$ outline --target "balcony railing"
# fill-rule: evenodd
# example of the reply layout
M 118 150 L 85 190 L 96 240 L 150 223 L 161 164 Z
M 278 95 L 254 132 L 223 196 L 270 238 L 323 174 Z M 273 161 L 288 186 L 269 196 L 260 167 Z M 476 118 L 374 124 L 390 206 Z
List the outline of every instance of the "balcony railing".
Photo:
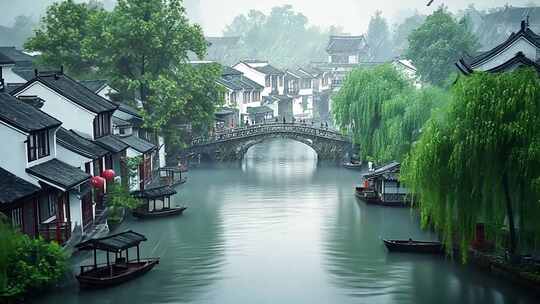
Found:
M 47 241 L 55 241 L 62 245 L 68 241 L 71 236 L 71 222 L 51 222 L 53 223 L 40 224 L 39 229 L 39 235 Z

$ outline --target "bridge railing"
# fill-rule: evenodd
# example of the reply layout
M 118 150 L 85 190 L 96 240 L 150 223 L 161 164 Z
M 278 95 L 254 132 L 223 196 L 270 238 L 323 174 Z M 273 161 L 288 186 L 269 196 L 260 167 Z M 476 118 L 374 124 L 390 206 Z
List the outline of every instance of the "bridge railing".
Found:
M 265 134 L 282 133 L 292 133 L 302 135 L 309 135 L 339 141 L 350 141 L 350 139 L 338 132 L 327 128 L 319 128 L 312 125 L 299 123 L 266 123 L 264 124 L 259 124 L 243 127 L 225 130 L 218 132 L 213 135 L 205 137 L 197 137 L 192 140 L 192 146 L 196 146 L 209 144 L 231 140 L 233 140 Z

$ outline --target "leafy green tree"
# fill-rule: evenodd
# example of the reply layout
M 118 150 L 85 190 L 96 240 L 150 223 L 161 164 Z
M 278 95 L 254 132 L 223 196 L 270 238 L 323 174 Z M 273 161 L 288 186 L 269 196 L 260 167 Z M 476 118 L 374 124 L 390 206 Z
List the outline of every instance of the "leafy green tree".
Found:
M 53 242 L 51 243 L 47 242 L 42 239 L 33 239 L 16 231 L 11 228 L 4 218 L 0 218 L 0 243 L 1 247 L 0 254 L 0 299 L 16 299 L 32 292 L 41 291 L 51 286 L 60 280 L 67 269 L 67 257 L 61 246 Z
M 477 49 L 477 39 L 471 32 L 468 24 L 465 19 L 457 22 L 449 12 L 443 6 L 431 15 L 427 17 L 425 22 L 418 28 L 412 32 L 408 39 L 409 41 L 409 48 L 406 55 L 415 65 L 422 80 L 437 85 L 443 85 L 445 82 L 455 70 L 455 62 L 465 53 L 471 53 Z
M 367 33 L 367 42 L 370 50 L 370 54 L 371 60 L 376 61 L 384 61 L 389 60 L 392 56 L 392 45 L 391 40 L 390 33 L 386 19 L 382 15 L 382 11 L 376 11 L 375 15 L 371 17 Z
M 46 15 L 42 18 L 40 27 L 35 31 L 35 35 L 28 40 L 25 44 L 25 48 L 31 51 L 37 51 L 41 52 L 40 60 L 42 65 L 57 67 L 63 65 L 69 73 L 79 75 L 88 72 L 95 63 L 83 50 L 83 41 L 91 34 L 88 26 L 88 22 L 94 15 L 104 13 L 101 9 L 82 3 L 76 3 L 72 0 L 60 2 L 52 4 L 47 10 Z
M 407 80 L 390 64 L 386 64 L 370 69 L 358 69 L 354 70 L 349 74 L 340 90 L 333 99 L 333 112 L 334 118 L 337 124 L 343 131 L 352 135 L 354 142 L 360 145 L 360 154 L 362 158 L 378 161 L 383 161 L 374 135 L 378 134 L 383 123 L 383 112 L 384 104 L 411 87 Z
M 523 69 L 510 73 L 497 74 L 475 73 L 472 77 L 462 78 L 453 89 L 453 98 L 446 113 L 433 117 L 424 129 L 421 138 L 405 162 L 402 173 L 406 183 L 417 196 L 423 225 L 431 225 L 441 232 L 448 249 L 451 250 L 454 241 L 458 241 L 465 262 L 469 245 L 474 236 L 474 228 L 477 223 L 485 223 L 489 235 L 497 239 L 508 239 L 507 248 L 511 256 L 517 252 L 519 239 L 524 247 L 526 240 L 538 241 L 540 224 L 537 219 L 540 212 L 538 185 L 540 173 L 540 82 L 536 71 Z
M 180 0 L 119 0 L 114 10 L 101 20 L 95 20 L 95 27 L 102 26 L 101 34 L 91 43 L 86 44 L 88 49 L 95 48 L 91 51 L 99 60 L 98 65 L 102 71 L 106 72 L 111 76 L 114 86 L 125 95 L 139 98 L 143 103 L 144 109 L 150 93 L 148 83 L 157 79 L 162 75 L 187 62 L 189 51 L 203 57 L 206 51 L 206 43 L 201 27 L 196 24 L 190 24 L 185 14 L 185 10 Z
M 231 24 L 227 26 L 224 32 L 224 36 L 240 36 L 240 46 L 235 57 L 239 60 L 247 57 L 267 60 L 280 67 L 288 67 L 306 64 L 312 61 L 323 61 L 326 57 L 325 49 L 328 42 L 328 33 L 316 27 L 309 26 L 307 17 L 300 13 L 295 12 L 290 5 L 274 7 L 268 15 L 256 10 L 252 10 L 246 15 L 238 15 Z M 232 64 L 236 62 L 226 62 Z
M 424 23 L 426 16 L 417 14 L 414 15 L 407 18 L 400 24 L 396 27 L 393 33 L 393 41 L 394 53 L 399 56 L 404 55 L 409 46 L 408 38 L 411 33 L 418 28 Z

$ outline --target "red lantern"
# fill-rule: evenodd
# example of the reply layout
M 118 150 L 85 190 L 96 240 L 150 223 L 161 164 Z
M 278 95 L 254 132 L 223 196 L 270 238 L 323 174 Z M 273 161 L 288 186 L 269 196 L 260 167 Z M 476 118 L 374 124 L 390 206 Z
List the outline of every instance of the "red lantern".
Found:
M 90 181 L 92 186 L 95 188 L 99 189 L 103 189 L 105 184 L 105 179 L 99 176 L 93 176 Z
M 108 169 L 104 171 L 103 171 L 101 175 L 107 182 L 111 182 L 114 178 L 115 177 L 115 173 L 112 169 Z

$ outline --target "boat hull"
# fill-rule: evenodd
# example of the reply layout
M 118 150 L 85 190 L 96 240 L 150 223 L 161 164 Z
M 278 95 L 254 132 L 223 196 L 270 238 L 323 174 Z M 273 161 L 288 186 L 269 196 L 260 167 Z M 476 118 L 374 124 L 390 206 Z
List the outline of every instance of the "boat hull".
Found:
M 395 240 L 383 240 L 384 243 L 389 252 L 395 252 L 419 253 L 426 254 L 441 254 L 444 252 L 442 243 L 438 242 L 425 242 L 417 241 Z
M 101 288 L 105 288 L 121 284 L 136 278 L 146 273 L 159 263 L 159 259 L 150 259 L 140 260 L 140 262 L 129 262 L 126 269 L 112 276 L 105 276 L 105 274 L 110 273 L 111 267 L 118 267 L 117 265 L 103 266 L 80 274 L 76 276 L 81 288 L 92 289 Z
M 173 208 L 150 212 L 142 210 L 133 210 L 132 214 L 136 217 L 144 219 L 145 218 L 158 218 L 171 216 L 178 215 L 182 214 L 187 208 L 188 207 L 180 207 L 178 208 Z
M 348 169 L 355 170 L 362 170 L 363 166 L 362 167 L 362 163 L 343 163 L 342 166 Z

